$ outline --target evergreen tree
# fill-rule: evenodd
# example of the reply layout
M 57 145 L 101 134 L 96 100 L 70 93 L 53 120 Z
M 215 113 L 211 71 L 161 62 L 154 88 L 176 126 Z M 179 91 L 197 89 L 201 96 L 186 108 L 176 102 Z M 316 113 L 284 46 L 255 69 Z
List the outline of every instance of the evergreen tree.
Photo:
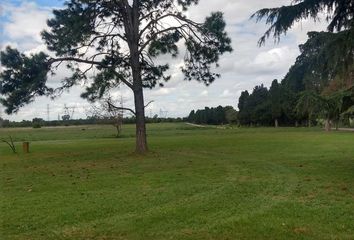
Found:
M 354 0 L 294 0 L 291 5 L 274 8 L 266 8 L 258 11 L 251 16 L 259 21 L 265 18 L 270 27 L 260 39 L 259 44 L 263 44 L 268 37 L 272 36 L 278 41 L 281 35 L 286 33 L 295 23 L 303 19 L 311 18 L 317 20 L 319 15 L 324 12 L 327 16 L 326 19 L 328 22 L 327 32 L 308 32 L 309 40 L 304 44 L 300 46 L 301 54 L 297 59 L 296 63 L 290 70 L 284 81 L 293 91 L 298 92 L 306 90 L 321 92 L 325 88 L 334 91 L 352 86 L 354 83 Z
M 236 124 L 238 120 L 238 112 L 231 106 L 226 106 L 224 109 L 225 113 L 225 117 L 226 121 L 230 124 Z
M 299 97 L 295 108 L 298 115 L 301 116 L 307 116 L 308 126 L 309 127 L 311 127 L 311 122 L 313 117 L 318 115 L 317 114 L 321 111 L 321 107 L 324 102 L 320 95 L 313 91 L 304 91 L 299 94 Z
M 189 115 L 188 117 L 188 121 L 191 122 L 195 122 L 196 115 L 194 110 L 192 110 Z
M 329 32 L 338 32 L 344 30 L 353 29 L 354 25 L 354 0 L 294 0 L 291 5 L 272 8 L 265 8 L 258 11 L 251 16 L 258 21 L 260 21 L 265 18 L 266 19 L 266 23 L 270 25 L 269 29 L 264 34 L 259 41 L 259 44 L 263 44 L 268 37 L 272 36 L 278 40 L 282 34 L 285 34 L 295 23 L 301 20 L 311 18 L 316 21 L 319 15 L 323 13 L 327 15 L 328 26 L 327 28 Z
M 235 111 L 232 107 L 228 106 L 228 107 L 217 106 L 219 107 L 213 108 L 205 107 L 204 109 L 195 111 L 193 109 L 189 115 L 188 120 L 189 121 L 199 124 L 210 124 L 217 125 L 229 123 L 228 122 L 226 111 L 230 110 L 230 108 L 234 110 Z M 234 117 L 235 117 L 234 113 L 230 113 L 230 121 L 235 121 Z
M 281 94 L 279 85 L 277 80 L 275 78 L 272 83 L 270 88 L 269 93 L 271 105 L 272 119 L 273 117 L 275 127 L 278 127 L 279 121 L 278 119 L 280 118 L 282 113 L 281 104 Z
M 248 107 L 248 102 L 250 95 L 247 90 L 242 92 L 239 98 L 238 107 L 239 111 L 238 118 L 239 120 L 241 125 L 248 125 L 251 123 L 250 114 L 250 110 Z
M 268 124 L 270 123 L 272 118 L 271 113 L 270 103 L 268 97 L 268 89 L 262 84 L 258 86 L 256 86 L 253 90 L 253 91 L 248 100 L 247 106 L 250 110 L 251 123 L 258 125 L 261 124 Z
M 346 89 L 354 84 L 354 31 L 343 31 L 339 33 L 317 32 L 309 32 L 308 34 L 309 38 L 305 44 L 300 45 L 300 50 L 301 54 L 297 57 L 295 64 L 291 68 L 282 82 L 291 89 L 296 92 L 307 90 L 315 91 L 319 93 L 324 92 L 330 93 L 341 90 Z
M 9 113 L 17 112 L 19 108 L 32 101 L 37 96 L 52 95 L 82 82 L 87 82 L 89 69 L 95 69 L 96 73 L 91 84 L 81 96 L 91 101 L 104 97 L 111 90 L 123 84 L 130 88 L 134 95 L 136 126 L 136 152 L 143 153 L 148 150 L 146 138 L 145 111 L 143 88 L 152 88 L 170 79 L 168 72 L 168 64 L 158 65 L 154 59 L 162 54 L 178 55 L 178 47 L 180 42 L 184 41 L 186 50 L 183 71 L 186 80 L 194 79 L 209 85 L 220 75 L 211 71 L 211 66 L 217 65 L 219 58 L 223 53 L 231 51 L 231 41 L 225 31 L 225 23 L 222 13 L 218 12 L 213 13 L 202 23 L 195 22 L 187 16 L 186 12 L 191 5 L 197 4 L 199 0 L 180 0 L 176 1 L 164 0 L 145 1 L 137 0 L 106 1 L 94 0 L 67 0 L 63 8 L 54 10 L 52 19 L 47 22 L 49 29 L 41 34 L 49 50 L 56 55 L 51 57 L 43 52 L 27 56 L 9 47 L 1 54 L 1 62 L 5 70 L 1 71 L 0 89 L 1 101 Z M 63 62 L 73 72 L 72 76 L 65 79 L 62 86 L 56 91 L 47 85 L 47 73 L 54 73 L 57 66 Z M 79 64 L 86 65 L 86 69 L 79 68 Z
M 300 119 L 299 119 L 297 114 L 296 113 L 295 108 L 297 101 L 297 94 L 293 91 L 283 84 L 280 84 L 280 98 L 282 113 L 283 123 L 290 125 L 291 124 L 295 124 L 295 126 L 297 126 Z

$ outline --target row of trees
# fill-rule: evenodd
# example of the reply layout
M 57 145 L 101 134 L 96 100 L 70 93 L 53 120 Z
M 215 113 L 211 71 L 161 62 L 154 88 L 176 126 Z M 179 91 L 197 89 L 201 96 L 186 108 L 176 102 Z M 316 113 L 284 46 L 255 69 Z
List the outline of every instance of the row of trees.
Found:
M 52 126 L 50 127 L 59 126 L 69 126 L 92 125 L 100 124 L 105 125 L 113 125 L 116 123 L 116 119 L 112 117 L 89 116 L 85 119 L 73 119 L 65 121 L 59 120 L 46 121 L 40 118 L 35 118 L 32 120 L 12 121 L 5 119 L 0 118 L 0 128 L 6 128 L 27 127 L 43 127 Z M 156 116 L 152 117 L 147 117 L 146 120 L 147 123 L 181 122 L 186 121 L 186 118 L 181 118 L 179 117 L 175 118 L 171 117 L 165 118 Z M 121 120 L 123 124 L 135 124 L 135 117 L 131 116 L 132 117 L 125 117 Z
M 187 119 L 188 122 L 199 124 L 211 124 L 215 125 L 228 124 L 237 123 L 237 112 L 233 107 L 229 106 L 224 107 L 220 106 L 219 106 L 215 108 L 204 107 L 206 108 L 204 109 L 196 110 L 192 110 L 189 115 Z
M 354 87 L 349 88 L 328 94 L 321 94 L 313 90 L 305 90 L 298 92 L 293 91 L 287 87 L 284 81 L 279 84 L 277 80 L 274 80 L 270 88 L 268 89 L 262 85 L 255 87 L 251 93 L 247 91 L 243 91 L 240 96 L 238 105 L 239 109 L 238 120 L 241 125 L 273 125 L 277 128 L 279 124 L 286 125 L 299 125 L 299 124 L 311 126 L 314 122 L 322 121 L 325 126 L 326 130 L 330 130 L 333 124 L 337 127 L 341 119 L 344 123 L 348 124 L 351 118 L 354 118 Z
M 320 13 L 325 13 L 328 23 L 327 32 L 308 32 L 308 41 L 300 46 L 300 54 L 297 58 L 295 63 L 279 84 L 275 79 L 269 90 L 262 85 L 255 87 L 251 93 L 244 91 L 239 100 L 239 119 L 241 124 L 248 125 L 269 125 L 306 123 L 310 126 L 314 120 L 322 120 L 328 131 L 333 123 L 338 124 L 340 119 L 346 121 L 353 116 L 354 100 L 354 1 L 350 0 L 294 0 L 291 5 L 274 8 L 268 8 L 257 11 L 252 17 L 259 21 L 264 20 L 270 26 L 258 43 L 262 45 L 268 37 L 272 36 L 277 40 L 291 28 L 299 20 L 312 18 L 316 21 Z

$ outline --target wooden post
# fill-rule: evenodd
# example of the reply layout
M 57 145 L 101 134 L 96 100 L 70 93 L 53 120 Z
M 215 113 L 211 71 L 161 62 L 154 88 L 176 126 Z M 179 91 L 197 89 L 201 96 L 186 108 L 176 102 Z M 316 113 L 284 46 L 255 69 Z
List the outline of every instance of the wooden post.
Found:
M 29 153 L 29 142 L 23 142 L 23 152 L 25 153 Z

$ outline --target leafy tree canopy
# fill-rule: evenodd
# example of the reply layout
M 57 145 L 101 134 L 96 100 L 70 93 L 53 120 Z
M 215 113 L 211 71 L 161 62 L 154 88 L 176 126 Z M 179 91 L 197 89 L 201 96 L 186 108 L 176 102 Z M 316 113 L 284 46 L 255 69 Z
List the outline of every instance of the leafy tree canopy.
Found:
M 294 91 L 297 92 L 305 90 L 310 90 L 318 92 L 326 91 L 331 92 L 347 88 L 353 85 L 354 81 L 354 30 L 348 30 L 337 33 L 323 32 L 308 32 L 309 40 L 304 44 L 300 45 L 301 54 L 297 58 L 295 63 L 290 69 L 284 79 L 284 84 Z
M 291 68 L 284 80 L 285 84 L 293 91 L 298 92 L 306 90 L 319 92 L 326 91 L 331 92 L 350 87 L 353 83 L 354 73 L 354 0 L 294 0 L 290 5 L 273 8 L 266 8 L 258 11 L 251 16 L 258 21 L 265 19 L 266 23 L 270 26 L 265 33 L 259 40 L 260 45 L 264 44 L 266 39 L 272 36 L 275 40 L 279 40 L 281 35 L 286 33 L 295 23 L 305 19 L 319 20 L 320 14 L 325 13 L 328 24 L 327 28 L 328 32 L 308 32 L 309 40 L 304 44 L 300 45 L 301 54 L 297 59 L 295 64 Z
M 191 122 L 199 124 L 218 124 L 235 123 L 237 120 L 237 112 L 233 107 L 229 106 L 224 107 L 220 106 L 213 108 L 205 107 L 204 109 L 194 110 L 191 111 L 187 119 L 190 123 Z

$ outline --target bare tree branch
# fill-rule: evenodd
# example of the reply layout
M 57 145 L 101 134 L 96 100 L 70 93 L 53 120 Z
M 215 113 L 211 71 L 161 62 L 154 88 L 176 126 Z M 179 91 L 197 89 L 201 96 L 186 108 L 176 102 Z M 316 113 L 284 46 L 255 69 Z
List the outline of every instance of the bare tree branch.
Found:
M 143 107 L 145 108 L 149 106 L 150 104 L 154 102 L 154 100 L 150 101 Z
M 129 108 L 123 107 L 118 107 L 114 105 L 109 101 L 107 99 L 107 103 L 110 108 L 113 108 L 117 110 L 122 110 L 129 111 L 134 115 L 136 115 L 135 111 Z
M 102 67 L 108 68 L 109 66 L 106 65 L 101 62 L 97 61 L 94 61 L 86 59 L 82 59 L 73 57 L 63 57 L 61 58 L 52 58 L 47 61 L 48 65 L 50 65 L 56 62 L 68 61 L 72 61 L 80 63 L 92 64 L 101 66 Z

